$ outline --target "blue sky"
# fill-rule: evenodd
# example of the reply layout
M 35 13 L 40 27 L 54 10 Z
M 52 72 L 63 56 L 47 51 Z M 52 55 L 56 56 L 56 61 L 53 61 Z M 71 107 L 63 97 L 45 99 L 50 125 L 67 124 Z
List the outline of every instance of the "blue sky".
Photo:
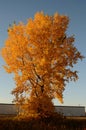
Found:
M 25 23 L 26 23 L 28 18 L 33 17 L 35 13 L 40 11 L 44 11 L 45 14 L 53 15 L 56 11 L 57 12 L 60 14 L 68 15 L 70 19 L 69 27 L 67 31 L 67 34 L 70 35 L 74 34 L 75 36 L 75 45 L 81 53 L 85 56 L 86 56 L 86 33 L 86 13 L 85 15 L 86 9 L 86 1 L 84 0 L 41 0 L 0 0 L 0 48 L 4 46 L 4 41 L 6 40 L 7 36 L 7 29 L 10 23 L 11 25 L 15 20 L 18 24 L 18 22 L 22 21 Z M 85 59 L 81 62 L 80 60 L 76 66 L 75 64 L 75 69 L 79 71 L 78 76 L 79 74 L 79 80 L 76 82 L 72 82 L 68 83 L 65 90 L 63 94 L 64 96 L 64 104 L 62 105 L 77 105 L 86 106 L 86 63 L 86 59 Z M 7 74 L 4 70 L 2 66 L 4 63 L 3 59 L 0 56 L 0 103 L 11 103 L 14 97 L 11 95 L 11 91 L 15 86 L 13 79 L 13 75 Z M 54 103 L 57 105 L 61 105 L 58 100 L 56 101 L 55 99 Z

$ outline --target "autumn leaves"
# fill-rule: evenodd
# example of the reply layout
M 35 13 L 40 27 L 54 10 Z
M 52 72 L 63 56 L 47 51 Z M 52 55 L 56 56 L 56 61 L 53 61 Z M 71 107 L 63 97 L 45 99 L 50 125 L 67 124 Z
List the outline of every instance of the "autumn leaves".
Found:
M 43 105 L 43 109 L 45 112 L 44 108 L 46 109 L 43 104 L 50 104 L 51 107 L 52 105 L 52 99 L 54 98 L 58 98 L 62 103 L 63 99 L 63 91 L 65 90 L 66 84 L 70 79 L 75 81 L 78 77 L 77 72 L 72 70 L 73 65 L 77 63 L 78 60 L 83 58 L 83 57 L 76 47 L 74 45 L 74 37 L 72 36 L 68 37 L 66 33 L 67 28 L 68 26 L 69 20 L 68 16 L 60 15 L 57 13 L 52 16 L 46 15 L 42 12 L 37 12 L 32 20 L 32 17 L 28 20 L 26 24 L 21 23 L 17 24 L 13 24 L 12 26 L 8 28 L 8 37 L 5 42 L 5 44 L 1 51 L 2 52 L 2 56 L 6 63 L 5 68 L 5 70 L 9 73 L 14 73 L 14 78 L 16 85 L 16 86 L 13 91 L 13 93 L 15 96 L 15 102 L 19 104 L 21 100 L 21 104 L 28 104 L 30 107 L 30 100 L 31 101 L 33 105 L 35 100 L 37 100 L 37 106 L 36 110 L 39 106 L 39 105 L 41 101 L 41 108 Z M 47 105 L 48 109 L 50 108 Z M 35 109 L 34 106 L 33 109 Z

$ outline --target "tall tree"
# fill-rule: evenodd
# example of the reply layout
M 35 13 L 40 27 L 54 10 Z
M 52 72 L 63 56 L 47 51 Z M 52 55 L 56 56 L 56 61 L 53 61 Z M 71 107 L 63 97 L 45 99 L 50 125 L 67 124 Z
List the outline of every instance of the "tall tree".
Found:
M 17 24 L 13 24 L 12 26 L 8 28 L 8 37 L 5 42 L 5 46 L 2 49 L 2 56 L 7 64 L 4 66 L 5 70 L 9 73 L 14 73 L 14 78 L 16 85 L 16 86 L 11 93 L 15 95 L 15 102 L 22 105 L 24 104 L 28 104 L 28 106 L 32 106 L 33 110 L 36 109 L 36 112 L 51 110 L 53 104 L 52 103 L 52 99 L 57 98 L 62 102 L 63 102 L 63 92 L 65 89 L 66 83 L 72 80 L 76 81 L 78 78 L 77 71 L 73 69 L 74 64 L 76 64 L 78 60 L 83 58 L 83 57 L 76 47 L 74 45 L 74 37 L 72 36 L 67 36 L 66 31 L 68 26 L 69 20 L 70 19 L 66 16 L 57 14 L 56 12 L 53 16 L 46 15 L 42 12 L 39 12 L 35 14 L 34 19 L 29 19 L 26 24 L 21 23 Z M 45 104 L 50 104 L 46 106 Z M 24 109 L 26 109 L 25 106 Z

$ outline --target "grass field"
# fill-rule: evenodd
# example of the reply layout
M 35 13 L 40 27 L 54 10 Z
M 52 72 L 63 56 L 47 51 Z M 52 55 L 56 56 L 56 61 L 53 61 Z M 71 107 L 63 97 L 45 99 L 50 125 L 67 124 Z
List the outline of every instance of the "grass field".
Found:
M 81 120 L 86 120 L 86 116 L 78 117 L 77 115 L 76 117 L 72 116 L 70 117 L 65 117 L 68 119 Z
M 41 118 L 43 117 L 39 117 L 33 118 L 35 117 L 29 118 L 18 118 L 14 115 L 0 115 L 0 130 L 7 130 L 5 129 L 10 130 L 77 130 L 75 129 L 79 130 L 83 130 L 81 129 L 85 130 L 86 126 L 86 117 L 71 117 L 63 118 L 59 117 L 56 115 L 50 115 L 50 116 L 46 118 L 45 117 Z

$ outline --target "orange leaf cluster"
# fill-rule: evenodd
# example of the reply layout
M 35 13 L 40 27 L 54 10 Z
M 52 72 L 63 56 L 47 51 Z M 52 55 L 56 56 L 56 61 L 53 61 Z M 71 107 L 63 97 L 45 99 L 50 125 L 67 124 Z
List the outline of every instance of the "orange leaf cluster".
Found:
M 38 97 L 38 98 L 45 94 L 47 98 L 47 95 L 50 99 L 57 98 L 62 102 L 63 100 L 63 92 L 65 88 L 66 82 L 69 82 L 70 80 L 74 80 L 74 81 L 78 79 L 77 71 L 73 71 L 71 68 L 77 63 L 78 59 L 82 59 L 83 57 L 74 45 L 74 37 L 72 36 L 68 37 L 66 33 L 67 28 L 68 26 L 69 20 L 68 16 L 60 15 L 57 13 L 52 16 L 46 15 L 42 12 L 39 12 L 35 14 L 34 19 L 29 19 L 26 24 L 20 23 L 18 25 L 14 24 L 10 27 L 8 29 L 8 37 L 5 42 L 5 46 L 2 49 L 2 55 L 6 63 L 5 68 L 8 73 L 14 73 L 14 79 L 16 83 L 16 86 L 12 92 L 15 96 L 16 97 L 15 102 L 23 104 L 27 103 L 27 101 L 33 97 Z

